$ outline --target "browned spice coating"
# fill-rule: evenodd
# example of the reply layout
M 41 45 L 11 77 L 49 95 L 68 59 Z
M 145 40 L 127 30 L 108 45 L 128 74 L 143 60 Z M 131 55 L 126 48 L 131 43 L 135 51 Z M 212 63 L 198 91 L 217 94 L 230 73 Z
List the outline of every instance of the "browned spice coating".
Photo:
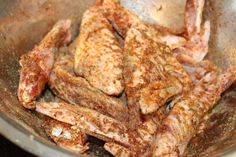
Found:
M 83 153 L 87 150 L 89 149 L 88 144 L 86 144 L 87 136 L 87 135 L 83 133 L 77 128 L 70 125 L 50 118 L 46 118 L 43 124 L 45 131 L 49 137 L 51 137 L 56 144 L 61 147 L 67 149 L 76 153 Z
M 36 103 L 36 111 L 59 121 L 72 125 L 76 127 L 86 134 L 96 137 L 103 140 L 107 142 L 114 142 L 123 146 L 130 150 L 132 152 L 132 156 L 136 156 L 139 154 L 145 156 L 147 147 L 147 143 L 141 139 L 137 133 L 130 131 L 124 123 L 118 121 L 112 118 L 90 109 L 76 106 L 62 102 L 53 102 L 49 103 Z
M 100 138 L 106 141 L 112 141 L 114 140 L 124 145 L 130 146 L 129 145 L 132 140 L 125 125 L 122 123 L 114 119 L 104 115 L 94 110 L 93 110 L 86 108 L 75 106 L 69 104 L 52 102 L 53 103 L 41 103 L 36 105 L 36 111 L 51 117 L 62 122 L 64 122 L 77 127 L 87 134 Z
M 82 153 L 88 149 L 86 142 L 87 134 L 106 141 L 104 148 L 115 156 L 155 156 L 159 157 L 182 156 L 190 139 L 196 134 L 202 119 L 214 106 L 219 99 L 221 94 L 236 80 L 236 69 L 230 69 L 220 75 L 217 67 L 209 61 L 202 61 L 208 50 L 208 43 L 210 32 L 210 24 L 208 20 L 201 29 L 201 16 L 205 0 L 187 0 L 185 18 L 186 32 L 182 37 L 174 35 L 169 32 L 162 32 L 154 26 L 145 24 L 138 18 L 127 10 L 120 6 L 119 0 L 97 0 L 97 5 L 87 10 L 84 15 L 78 40 L 77 45 L 72 45 L 70 50 L 60 54 L 54 64 L 54 52 L 63 44 L 69 42 L 69 21 L 59 22 L 37 47 L 31 52 L 23 56 L 20 62 L 22 67 L 18 95 L 24 106 L 28 108 L 35 108 L 34 100 L 38 97 L 48 81 L 53 93 L 66 101 L 36 104 L 36 111 L 51 117 L 44 122 L 44 127 L 47 134 L 60 146 L 78 153 Z M 125 40 L 123 52 L 112 31 L 112 25 Z M 128 108 L 117 98 L 107 95 L 118 95 L 123 92 L 124 84 L 128 104 Z M 168 115 L 165 103 L 174 98 L 170 104 L 171 110 Z M 129 113 L 129 124 L 124 123 L 128 120 Z
M 105 142 L 104 148 L 109 152 L 116 157 L 130 157 L 131 155 L 131 154 L 130 150 L 122 146 L 115 143 L 107 142 L 106 144 Z
M 169 48 L 165 45 L 160 43 L 159 32 L 154 27 L 145 24 L 139 19 L 137 17 L 126 10 L 117 2 L 109 0 L 105 0 L 101 3 L 104 9 L 103 11 L 105 15 L 111 22 L 118 32 L 125 37 L 124 58 L 124 71 L 125 87 L 128 103 L 131 129 L 141 124 L 140 113 L 140 109 L 143 114 L 149 114 L 154 112 L 164 105 L 167 100 L 181 92 L 189 90 L 191 86 L 191 80 L 181 65 L 176 59 Z M 118 12 L 121 16 L 116 16 Z
M 104 16 L 99 10 L 99 7 L 94 6 L 90 8 L 84 13 L 81 26 L 80 28 L 80 32 L 76 50 L 75 59 L 75 70 L 76 74 L 83 77 L 88 80 L 91 85 L 109 95 L 117 95 L 121 94 L 124 89 L 123 70 L 123 57 L 122 50 L 119 46 L 119 44 L 113 33 L 112 25 L 108 21 Z
M 152 29 L 143 24 L 139 24 L 137 25 L 133 25 L 128 32 L 125 40 L 124 61 L 124 75 L 126 87 L 126 92 L 128 100 L 129 109 L 135 111 L 130 114 L 132 119 L 138 117 L 139 107 L 143 114 L 147 114 L 152 113 L 156 111 L 162 106 L 163 106 L 168 99 L 184 91 L 188 91 L 191 86 L 191 82 L 190 78 L 185 71 L 181 65 L 176 59 L 169 48 L 163 44 L 158 43 L 153 37 L 153 33 Z
M 80 77 L 76 77 L 73 71 L 73 57 L 74 53 L 73 49 L 68 51 L 60 54 L 55 64 L 50 77 L 49 83 L 50 87 L 55 94 L 59 97 L 74 105 L 78 105 L 94 109 L 102 113 L 110 116 L 118 120 L 122 121 L 126 121 L 128 117 L 128 112 L 127 108 L 122 101 L 117 98 L 112 97 L 108 96 L 99 90 L 91 86 L 84 78 Z
M 207 21 L 201 27 L 202 21 L 202 13 L 204 6 L 205 0 L 187 0 L 186 2 L 185 15 L 185 24 L 186 30 L 185 34 L 186 34 L 187 41 L 184 45 L 177 48 L 174 51 L 178 58 L 186 58 L 184 59 L 190 62 L 197 62 L 202 61 L 208 52 L 208 43 L 210 36 L 210 23 L 211 22 Z
M 157 134 L 152 147 L 153 152 L 152 156 L 159 157 L 171 155 L 174 156 L 180 155 L 181 156 L 184 152 L 190 139 L 196 134 L 199 125 L 202 119 L 209 110 L 211 110 L 220 98 L 222 92 L 224 92 L 236 79 L 236 73 L 235 69 L 230 69 L 223 73 L 224 74 L 219 74 L 215 71 L 207 73 L 194 89 L 188 93 L 185 94 L 176 101 L 173 108 L 170 113 L 167 117 L 163 122 L 163 126 L 162 127 Z
M 35 47 L 32 51 L 22 56 L 20 62 L 21 68 L 22 66 L 20 73 L 20 78 L 18 90 L 18 97 L 21 102 L 26 108 L 31 109 L 35 108 L 35 104 L 32 102 L 40 95 L 44 88 L 46 83 L 48 82 L 49 76 L 53 66 L 54 62 L 54 57 L 55 53 L 57 50 L 57 48 L 64 44 L 68 43 L 70 40 L 70 30 L 69 32 L 71 22 L 69 21 L 71 20 L 61 20 L 63 21 L 59 21 L 45 37 L 40 43 L 39 45 Z

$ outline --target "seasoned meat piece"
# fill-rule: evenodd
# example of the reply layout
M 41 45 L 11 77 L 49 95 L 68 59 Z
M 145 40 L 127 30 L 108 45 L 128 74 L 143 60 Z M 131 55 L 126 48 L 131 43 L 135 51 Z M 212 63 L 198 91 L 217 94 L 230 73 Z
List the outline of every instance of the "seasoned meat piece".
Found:
M 202 13 L 205 1 L 206 0 L 187 0 L 186 2 L 185 17 L 185 24 L 187 37 L 187 41 L 185 45 L 177 48 L 174 51 L 176 55 L 180 57 L 190 61 L 193 60 L 198 62 L 203 60 L 206 55 L 208 52 L 208 43 L 210 36 L 210 22 L 208 21 L 207 20 L 201 28 L 202 18 Z
M 172 97 L 184 91 L 188 91 L 191 86 L 191 80 L 181 65 L 176 59 L 169 48 L 163 44 L 157 42 L 153 36 L 153 31 L 143 24 L 141 24 L 132 26 L 128 32 L 125 40 L 124 59 L 124 75 L 126 87 L 126 94 L 127 96 L 131 119 L 137 119 L 139 110 L 140 109 L 143 114 L 148 114 L 152 113 L 156 111 L 162 106 Z M 134 121 L 130 123 L 135 124 Z
M 87 150 L 89 149 L 88 144 L 86 144 L 87 136 L 87 135 L 83 133 L 77 128 L 70 125 L 47 117 L 43 124 L 45 131 L 49 137 L 51 137 L 56 144 L 61 147 L 69 150 L 70 151 L 77 153 L 83 153 Z
M 137 130 L 139 135 L 141 139 L 149 144 L 152 142 L 158 129 L 159 128 L 161 127 L 163 119 L 167 117 L 168 114 L 167 109 L 167 105 L 165 105 L 160 108 L 155 113 L 148 115 L 146 115 L 143 117 L 144 121 Z
M 49 82 L 50 87 L 55 94 L 59 97 L 74 105 L 78 105 L 86 107 L 97 110 L 99 112 L 112 117 L 118 120 L 122 121 L 126 121 L 128 118 L 128 109 L 122 101 L 117 98 L 112 97 L 108 96 L 99 90 L 91 86 L 84 78 L 80 77 L 76 77 L 73 70 L 74 51 L 72 47 L 71 49 L 59 55 L 52 71 Z
M 216 71 L 214 71 L 207 73 L 193 90 L 188 93 L 186 93 L 176 101 L 174 106 L 169 115 L 164 119 L 162 128 L 158 132 L 152 146 L 153 154 L 151 155 L 157 157 L 168 156 L 181 156 L 184 152 L 190 139 L 196 134 L 199 125 L 202 119 L 214 106 L 220 98 L 221 94 L 236 80 L 236 73 L 235 69 L 230 69 L 219 75 Z
M 208 44 L 210 36 L 210 22 L 208 21 L 206 21 L 203 26 L 202 31 L 200 34 L 195 34 L 195 35 L 190 37 L 187 41 L 185 45 L 177 48 L 175 49 L 174 50 L 175 55 L 179 57 L 180 55 L 183 59 L 183 55 L 186 59 L 191 61 L 192 59 L 197 62 L 202 61 L 208 52 Z
M 102 10 L 102 12 L 109 21 L 111 22 L 113 26 L 120 35 L 125 38 L 127 31 L 130 27 L 133 22 L 137 22 L 134 20 L 142 21 L 137 18 L 137 17 L 132 14 L 127 10 L 123 8 L 120 4 L 120 0 L 97 0 L 96 4 L 99 6 L 102 6 L 101 12 Z
M 86 134 L 96 137 L 107 142 L 114 142 L 123 146 L 130 150 L 134 155 L 132 156 L 136 156 L 139 154 L 146 156 L 147 149 L 147 143 L 140 138 L 136 132 L 131 132 L 124 123 L 118 121 L 110 117 L 104 115 L 94 110 L 88 109 L 89 108 L 80 107 L 61 102 L 62 103 L 56 102 L 49 103 L 36 103 L 36 111 L 59 121 L 72 125 L 76 127 Z
M 53 103 L 42 103 L 36 104 L 36 111 L 37 111 L 48 116 L 57 120 L 77 127 L 83 132 L 89 135 L 91 135 L 101 139 L 105 141 L 113 141 L 113 140 L 124 145 L 130 146 L 130 141 L 132 141 L 132 138 L 127 131 L 128 131 L 125 125 L 122 123 L 114 119 L 104 115 L 94 110 L 93 110 L 86 108 L 75 106 L 69 104 L 52 102 Z
M 202 14 L 204 6 L 205 0 L 188 0 L 186 1 L 185 16 L 185 25 L 187 32 L 188 37 L 190 37 L 197 33 L 199 33 L 201 32 Z
M 125 38 L 127 33 L 131 26 L 132 25 L 136 23 L 142 23 L 141 19 L 140 19 L 129 11 L 121 6 L 120 4 L 120 0 L 97 0 L 97 5 L 102 7 L 101 11 L 110 22 L 118 33 L 124 38 Z M 153 26 L 149 25 L 158 33 L 158 41 L 167 45 L 172 49 L 183 46 L 186 42 L 185 38 L 175 35 L 170 32 L 165 28 L 161 27 Z M 156 32 L 152 35 L 157 37 Z
M 115 143 L 107 142 L 107 144 L 106 142 L 104 146 L 105 150 L 106 150 L 112 154 L 113 156 L 118 157 L 131 157 L 131 153 L 130 150 L 120 145 Z
M 140 136 L 143 140 L 149 142 L 150 144 L 154 138 L 157 130 L 161 127 L 162 121 L 166 116 L 167 118 L 168 113 L 175 104 L 177 100 L 178 102 L 179 97 L 178 97 L 168 105 L 163 106 L 155 113 L 149 115 L 145 115 L 144 117 L 144 121 L 138 130 L 138 132 Z M 208 73 L 210 72 L 217 71 L 218 69 L 214 64 L 207 60 L 197 63 L 193 64 L 185 64 L 184 67 L 185 69 L 191 77 L 192 81 L 193 81 L 193 85 L 197 85 L 202 78 Z M 200 128 L 199 127 L 198 132 L 202 129 Z
M 101 4 L 103 8 L 103 12 L 119 33 L 125 38 L 124 57 L 124 68 L 125 88 L 128 101 L 128 105 L 130 118 L 130 124 L 131 128 L 136 128 L 135 126 L 141 124 L 140 115 L 140 109 L 143 114 L 149 114 L 154 112 L 164 105 L 167 100 L 183 91 L 187 91 L 191 86 L 191 80 L 181 65 L 176 59 L 169 48 L 163 44 L 160 43 L 160 33 L 153 27 L 144 23 L 134 15 L 119 5 L 118 1 L 104 0 Z
M 193 83 L 193 85 L 197 85 L 200 80 L 208 73 L 212 71 L 217 71 L 218 69 L 213 63 L 208 60 L 205 60 L 203 61 L 191 64 L 186 64 L 182 63 L 182 64 L 184 68 L 187 72 L 191 78 Z
M 159 30 L 161 29 L 157 30 L 160 32 L 160 35 L 158 35 L 160 39 L 160 42 L 165 44 L 171 48 L 172 50 L 174 49 L 185 45 L 187 41 L 186 40 L 184 37 L 179 36 L 169 33 L 170 32 L 163 33 L 163 30 Z
M 75 70 L 76 74 L 80 76 L 85 78 L 91 85 L 109 95 L 117 95 L 121 94 L 124 89 L 124 83 L 122 74 L 123 70 L 123 57 L 122 50 L 119 46 L 119 44 L 112 31 L 112 26 L 104 16 L 99 10 L 99 7 L 91 7 L 84 13 L 80 30 L 79 38 L 76 51 L 75 58 Z
M 32 102 L 40 95 L 44 88 L 46 83 L 47 83 L 54 63 L 54 54 L 60 46 L 69 42 L 70 40 L 70 33 L 69 28 L 70 30 L 71 21 L 69 20 L 62 20 L 58 22 L 57 22 L 50 32 L 46 35 L 39 45 L 35 47 L 32 51 L 22 56 L 20 61 L 21 69 L 20 74 L 20 78 L 18 90 L 18 97 L 20 101 L 26 108 L 31 109 L 35 108 L 35 104 Z

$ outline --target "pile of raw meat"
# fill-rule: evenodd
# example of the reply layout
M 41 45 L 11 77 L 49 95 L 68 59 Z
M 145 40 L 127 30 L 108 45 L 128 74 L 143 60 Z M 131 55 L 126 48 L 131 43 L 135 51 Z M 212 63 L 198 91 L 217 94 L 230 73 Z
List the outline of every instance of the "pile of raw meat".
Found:
M 132 13 L 121 6 L 118 0 L 98 0 L 95 5 L 86 10 L 83 16 L 78 37 L 72 41 L 70 32 L 71 20 L 60 20 L 38 45 L 30 52 L 22 56 L 20 61 L 21 67 L 18 97 L 25 108 L 32 109 L 47 116 L 44 123 L 45 131 L 57 145 L 77 153 L 83 153 L 90 147 L 86 140 L 88 135 L 101 139 L 105 141 L 104 148 L 116 157 L 133 156 L 177 157 L 183 155 L 190 139 L 196 134 L 204 116 L 211 110 L 220 98 L 222 93 L 236 80 L 236 69 L 229 69 L 222 71 L 208 60 L 203 60 L 208 52 L 208 42 L 210 34 L 210 22 L 206 21 L 202 24 L 202 12 L 204 5 L 204 0 L 187 0 L 185 14 L 185 31 L 180 34 L 175 34 L 169 29 L 145 23 Z M 47 84 L 56 98 L 54 102 L 43 102 L 37 101 Z M 63 47 L 64 51 L 59 51 Z

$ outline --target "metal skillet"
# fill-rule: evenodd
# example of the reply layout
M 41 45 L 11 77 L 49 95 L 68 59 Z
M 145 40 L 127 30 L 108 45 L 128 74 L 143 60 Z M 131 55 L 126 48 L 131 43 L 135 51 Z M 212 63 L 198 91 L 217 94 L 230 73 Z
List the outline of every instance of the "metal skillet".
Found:
M 34 45 L 39 42 L 46 33 L 58 19 L 65 18 L 71 18 L 75 21 L 74 28 L 74 34 L 78 33 L 78 28 L 82 15 L 86 8 L 93 4 L 94 0 L 73 0 L 69 1 L 57 0 L 14 0 L 8 1 L 0 0 L 0 61 L 0 133 L 19 146 L 28 151 L 38 156 L 74 156 L 74 155 L 54 145 L 45 134 L 42 127 L 42 117 L 23 108 L 18 101 L 16 96 L 19 73 L 18 74 L 19 66 L 18 61 L 20 56 L 24 53 L 33 48 Z M 234 85 L 227 91 L 226 91 L 218 105 L 212 110 L 206 123 L 206 128 L 200 133 L 192 139 L 186 153 L 187 156 L 220 156 L 236 148 L 236 114 L 235 110 L 236 104 L 236 85 Z M 216 64 L 223 69 L 229 67 L 236 66 L 236 41 L 233 39 L 236 34 L 236 4 L 234 0 L 207 0 L 204 13 L 204 17 L 211 20 L 212 26 L 209 55 L 207 57 Z M 159 24 L 173 29 L 173 25 L 177 32 L 183 30 L 183 16 L 185 0 L 179 0 L 175 1 L 171 0 L 122 0 L 122 4 L 133 11 L 147 22 Z M 90 138 L 91 146 L 88 156 L 111 156 L 101 148 L 103 143 L 95 138 Z

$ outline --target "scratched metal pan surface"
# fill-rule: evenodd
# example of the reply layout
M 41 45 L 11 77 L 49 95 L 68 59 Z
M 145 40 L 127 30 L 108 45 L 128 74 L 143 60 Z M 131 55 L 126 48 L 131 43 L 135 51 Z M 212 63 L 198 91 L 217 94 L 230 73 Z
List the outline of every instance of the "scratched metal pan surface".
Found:
M 46 156 L 50 157 L 61 156 L 70 157 L 76 155 L 55 146 L 48 138 L 45 134 L 42 128 L 42 116 L 32 111 L 25 110 L 21 105 L 17 99 L 17 87 L 19 76 L 19 65 L 18 61 L 20 56 L 33 48 L 34 45 L 39 42 L 46 33 L 58 19 L 67 18 L 71 18 L 74 22 L 73 31 L 75 36 L 78 31 L 82 15 L 86 8 L 93 4 L 93 0 L 34 0 L 0 0 L 0 133 L 19 146 L 28 151 L 38 156 Z M 193 138 L 190 143 L 186 152 L 186 156 L 202 157 L 207 156 L 235 156 L 234 151 L 236 147 L 236 83 L 230 89 L 226 91 L 218 104 L 209 114 L 209 118 L 206 122 L 206 126 L 204 130 Z M 206 0 L 206 6 L 204 12 L 204 19 L 211 19 L 212 27 L 209 55 L 207 57 L 223 69 L 230 67 L 236 66 L 236 0 Z M 147 22 L 159 24 L 179 32 L 183 31 L 183 17 L 185 0 L 121 0 L 122 4 L 137 14 Z M 103 142 L 94 138 L 90 138 L 91 148 L 86 156 L 111 156 L 102 148 Z

